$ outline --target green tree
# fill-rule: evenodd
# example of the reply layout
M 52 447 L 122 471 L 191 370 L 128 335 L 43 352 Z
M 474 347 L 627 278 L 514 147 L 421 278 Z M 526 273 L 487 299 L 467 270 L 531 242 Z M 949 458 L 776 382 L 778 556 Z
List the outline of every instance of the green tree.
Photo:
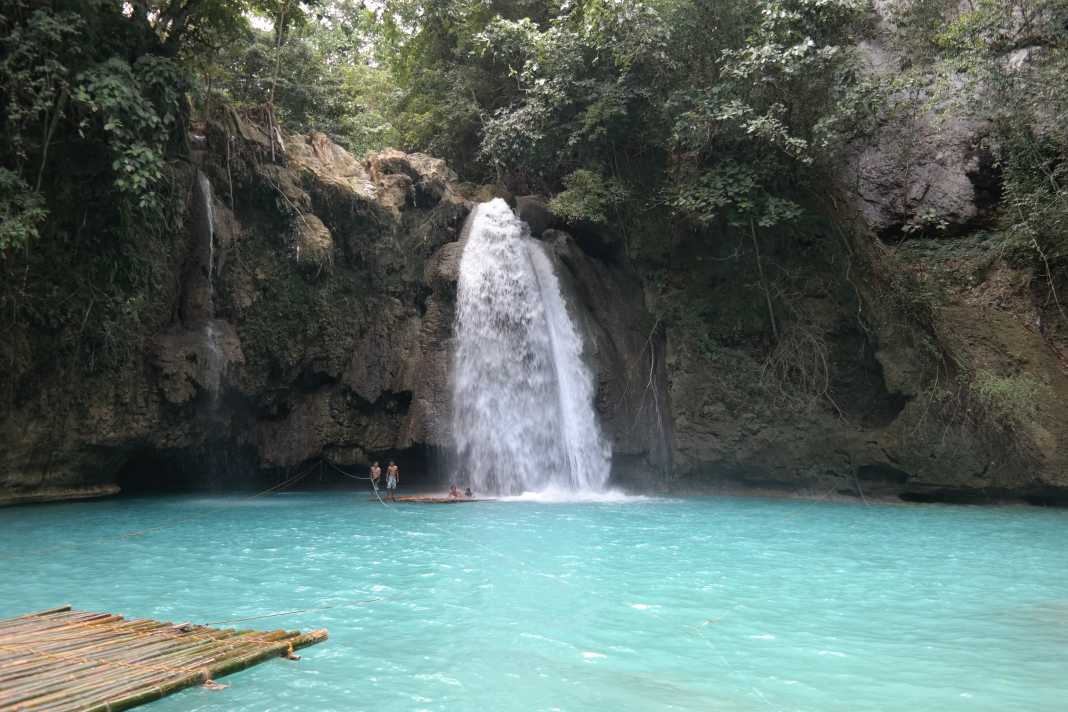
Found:
M 863 86 L 853 48 L 865 29 L 870 3 L 866 0 L 727 0 L 713 3 L 694 0 L 583 0 L 543 4 L 537 14 L 527 11 L 526 3 L 461 0 L 400 0 L 386 4 L 384 54 L 403 93 L 396 122 L 406 145 L 438 152 L 471 176 L 501 180 L 515 190 L 548 192 L 560 214 L 580 227 L 610 228 L 627 234 L 664 236 L 665 230 L 628 230 L 627 224 L 649 210 L 667 210 L 676 225 L 712 235 L 739 229 L 750 237 L 773 335 L 777 332 L 771 293 L 759 246 L 769 228 L 796 223 L 803 213 L 803 187 L 829 165 L 874 98 Z M 629 249 L 656 251 L 661 245 L 629 241 Z
M 797 215 L 787 194 L 801 169 L 814 164 L 833 148 L 827 137 L 838 101 L 857 81 L 850 49 L 869 6 L 865 0 L 783 0 L 704 2 L 668 0 L 623 3 L 606 0 L 540 4 L 540 12 L 530 12 L 529 3 L 450 0 L 400 0 L 385 5 L 382 51 L 403 93 L 397 123 L 406 146 L 430 149 L 475 173 L 501 178 L 528 189 L 560 190 L 566 177 L 582 171 L 636 187 L 660 186 L 680 216 L 703 224 L 723 215 L 725 204 L 767 226 Z
M 388 116 L 395 99 L 388 71 L 373 62 L 372 34 L 375 16 L 360 3 L 341 0 L 321 6 L 319 13 L 305 18 L 288 32 L 281 43 L 275 31 L 248 29 L 242 42 L 232 43 L 198 68 L 202 78 L 199 88 L 203 93 L 219 90 L 225 100 L 239 108 L 260 106 L 270 103 L 280 125 L 297 132 L 323 131 L 347 148 L 359 154 L 395 143 L 395 134 Z

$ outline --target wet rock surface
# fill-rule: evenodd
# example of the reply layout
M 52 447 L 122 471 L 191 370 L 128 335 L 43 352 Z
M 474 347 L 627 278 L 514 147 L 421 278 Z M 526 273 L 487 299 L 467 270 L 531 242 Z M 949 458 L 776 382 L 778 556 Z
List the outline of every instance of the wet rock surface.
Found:
M 989 121 L 961 110 L 963 102 L 932 105 L 929 91 L 895 97 L 899 105 L 874 135 L 848 148 L 834 190 L 841 210 L 828 210 L 838 229 L 827 229 L 822 248 L 799 258 L 805 247 L 770 242 L 766 257 L 786 274 L 800 276 L 804 288 L 792 293 L 781 318 L 782 344 L 752 343 L 736 335 L 752 333 L 743 316 L 761 295 L 752 289 L 753 254 L 728 235 L 717 246 L 677 250 L 680 277 L 689 293 L 702 289 L 711 303 L 698 305 L 710 318 L 673 321 L 668 327 L 667 353 L 674 436 L 674 485 L 678 490 L 787 492 L 812 496 L 886 496 L 912 501 L 983 502 L 1010 501 L 1064 505 L 1068 500 L 1068 357 L 1068 349 L 1050 323 L 1063 318 L 1047 290 L 1037 294 L 1033 284 L 1048 283 L 1021 262 L 1010 264 L 991 242 L 1001 204 L 1000 177 L 984 144 Z M 880 14 L 875 35 L 859 48 L 874 74 L 893 75 L 910 63 L 890 42 L 896 0 L 875 3 Z M 783 364 L 792 364 L 789 381 L 816 383 L 801 396 L 774 376 Z M 722 325 L 710 340 L 702 331 L 709 323 Z M 747 294 L 743 304 L 730 301 L 734 293 Z
M 412 481 L 448 477 L 445 452 L 451 443 L 450 418 L 455 298 L 465 219 L 473 205 L 455 189 L 457 178 L 442 160 L 390 150 L 358 160 L 320 134 L 286 136 L 272 147 L 265 133 L 230 111 L 208 127 L 197 180 L 188 186 L 187 222 L 175 239 L 184 254 L 171 322 L 144 340 L 144 353 L 122 372 L 72 382 L 52 373 L 0 420 L 0 503 L 108 495 L 120 487 L 140 491 L 177 486 L 236 486 L 271 481 L 324 458 L 335 465 L 367 466 L 371 459 L 397 458 Z M 561 233 L 557 252 L 574 285 L 575 304 L 589 330 L 601 389 L 598 404 L 620 450 L 619 463 L 638 461 L 666 469 L 666 445 L 642 437 L 653 410 L 632 405 L 662 386 L 662 376 L 650 387 L 644 353 L 664 346 L 645 332 L 647 316 L 631 285 L 634 275 L 589 258 Z

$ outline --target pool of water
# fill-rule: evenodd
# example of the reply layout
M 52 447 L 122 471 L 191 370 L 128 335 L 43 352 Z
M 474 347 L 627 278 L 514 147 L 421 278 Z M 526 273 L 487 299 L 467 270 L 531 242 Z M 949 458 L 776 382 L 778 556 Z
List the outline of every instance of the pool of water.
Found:
M 305 650 L 301 663 L 276 660 L 224 679 L 227 690 L 191 689 L 152 705 L 155 712 L 299 710 L 806 710 L 817 712 L 872 710 L 1065 710 L 1068 702 L 1068 512 L 1036 509 L 872 505 L 724 498 L 569 504 L 528 502 L 383 506 L 362 494 L 290 494 L 256 499 L 190 497 L 131 499 L 0 509 L 0 617 L 61 605 L 179 621 L 220 621 L 280 611 L 344 605 L 242 624 L 260 628 L 329 628 L 330 641 Z

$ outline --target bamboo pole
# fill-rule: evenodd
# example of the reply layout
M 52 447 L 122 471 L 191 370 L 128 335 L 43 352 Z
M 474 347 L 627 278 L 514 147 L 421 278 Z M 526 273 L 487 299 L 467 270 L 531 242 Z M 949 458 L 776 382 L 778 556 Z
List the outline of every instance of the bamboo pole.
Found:
M 310 633 L 283 640 L 272 646 L 247 655 L 223 661 L 209 669 L 212 679 L 243 670 L 270 657 L 277 657 L 288 651 L 291 643 L 294 650 L 327 640 L 328 635 L 326 630 L 318 630 Z M 124 698 L 115 699 L 87 709 L 86 712 L 118 712 L 162 697 L 195 684 L 200 680 L 191 675 L 173 682 L 162 684 L 151 689 L 136 692 Z
M 120 659 L 124 651 L 120 649 L 110 652 L 107 658 L 88 658 L 72 655 L 67 656 L 72 666 L 18 689 L 14 699 L 10 695 L 0 698 L 6 705 L 38 698 L 43 695 L 54 696 L 52 693 L 60 686 L 59 694 L 72 694 L 85 688 L 98 686 L 101 678 L 105 680 L 112 675 L 135 675 L 139 678 L 182 674 L 185 670 L 181 666 L 203 658 L 201 650 L 192 651 L 180 649 L 174 652 L 181 655 L 180 659 L 174 661 L 171 666 L 143 664 Z M 81 684 L 73 684 L 86 672 L 99 672 L 96 683 L 93 679 Z
M 88 629 L 80 634 L 72 632 L 61 635 L 50 635 L 42 642 L 42 635 L 28 633 L 4 637 L 5 644 L 15 645 L 22 642 L 35 643 L 35 647 L 58 651 L 73 645 L 84 645 L 102 640 L 110 639 L 117 635 L 133 638 L 138 636 L 148 629 L 148 625 L 138 628 L 110 628 Z
M 4 635 L 34 631 L 42 632 L 93 624 L 97 620 L 106 618 L 109 614 L 81 614 L 81 615 L 60 620 L 47 619 L 37 622 L 27 622 L 9 629 L 0 631 Z
M 59 701 L 91 692 L 97 697 L 99 692 L 116 689 L 116 680 L 121 688 L 142 686 L 147 682 L 156 682 L 191 673 L 201 673 L 202 662 L 213 660 L 198 643 L 198 649 L 192 650 L 180 648 L 169 652 L 167 666 L 157 662 L 150 665 L 119 660 L 88 660 L 89 665 L 103 666 L 99 674 L 82 682 L 69 677 L 60 676 L 67 684 L 57 683 L 56 679 L 47 680 L 33 690 L 34 696 L 23 698 L 31 700 L 30 705 L 38 705 L 55 700 Z M 84 672 L 95 671 L 87 668 Z
M 127 620 L 119 615 L 74 611 L 67 606 L 0 621 L 0 708 L 64 710 L 121 710 L 161 697 L 184 688 L 244 669 L 263 661 L 327 639 L 325 629 L 307 633 L 279 630 L 265 632 L 163 623 L 147 619 Z
M 88 677 L 78 684 L 70 685 L 55 684 L 45 691 L 40 692 L 28 701 L 28 707 L 47 706 L 68 701 L 80 700 L 79 704 L 83 706 L 92 701 L 104 698 L 110 690 L 142 687 L 148 685 L 156 685 L 165 680 L 182 676 L 189 673 L 179 670 L 169 672 L 162 670 L 140 670 L 132 672 L 111 669 L 101 674 Z
M 280 641 L 278 644 L 250 654 L 235 660 L 228 661 L 212 668 L 213 676 L 223 676 L 246 668 L 269 657 L 277 656 L 289 651 L 290 647 L 294 650 L 316 644 L 325 641 L 328 637 L 328 633 L 324 628 Z
M 58 627 L 62 626 L 71 621 L 96 616 L 106 615 L 107 614 L 100 614 L 75 612 L 70 614 L 60 614 L 39 619 L 31 619 L 23 620 L 15 619 L 8 622 L 4 625 L 0 625 L 0 631 L 7 632 L 11 632 L 15 630 L 44 629 Z
M 0 667 L 2 670 L 0 676 L 0 693 L 11 688 L 13 683 L 25 676 L 40 673 L 46 673 L 50 667 L 59 667 L 63 664 L 54 660 L 43 660 L 38 657 L 28 656 L 13 663 L 8 663 Z
M 11 618 L 0 620 L 0 629 L 6 624 L 13 623 L 19 621 L 29 619 L 37 619 L 52 615 L 71 611 L 71 606 L 68 604 L 62 606 L 41 611 L 29 613 Z

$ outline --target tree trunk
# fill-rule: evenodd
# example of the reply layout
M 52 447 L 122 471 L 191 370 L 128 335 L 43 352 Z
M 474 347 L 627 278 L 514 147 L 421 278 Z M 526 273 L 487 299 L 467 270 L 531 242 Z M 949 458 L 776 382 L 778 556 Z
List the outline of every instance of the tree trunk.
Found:
M 61 89 L 54 111 L 45 133 L 42 149 L 42 155 L 35 187 L 35 191 L 39 192 L 41 188 L 44 173 L 47 161 L 50 143 L 57 127 L 60 118 L 62 117 L 68 95 L 67 88 Z
M 756 262 L 761 286 L 764 293 L 774 340 L 777 344 L 779 336 L 775 314 L 769 288 L 767 284 L 763 268 L 755 224 L 753 218 L 750 218 L 750 226 L 751 236 L 756 258 Z

